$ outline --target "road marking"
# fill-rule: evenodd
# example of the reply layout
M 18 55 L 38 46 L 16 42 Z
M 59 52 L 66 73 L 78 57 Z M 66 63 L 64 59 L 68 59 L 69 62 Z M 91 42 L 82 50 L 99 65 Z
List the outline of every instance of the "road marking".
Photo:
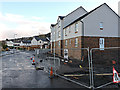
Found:
M 1 71 L 12 70 L 32 70 L 36 68 L 5 68 Z
M 86 76 L 90 74 L 67 74 L 63 76 L 79 76 L 77 77 L 82 76 Z M 114 74 L 112 73 L 103 73 L 101 74 L 95 74 L 93 75 L 100 76 L 109 76 Z M 120 74 L 120 73 L 119 72 L 119 74 Z

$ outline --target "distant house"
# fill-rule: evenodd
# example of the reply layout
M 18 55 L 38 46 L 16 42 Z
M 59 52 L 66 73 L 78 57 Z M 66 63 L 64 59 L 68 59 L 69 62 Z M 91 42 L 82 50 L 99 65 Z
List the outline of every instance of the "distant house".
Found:
M 13 47 L 14 45 L 14 44 L 13 40 L 6 40 L 6 45 L 9 47 Z
M 46 38 L 42 38 L 38 36 L 34 36 L 32 40 L 31 41 L 31 46 L 33 49 L 36 48 L 44 49 L 45 47 L 45 49 L 48 48 L 49 40 L 45 37 Z
M 21 40 L 20 47 L 20 48 L 28 50 L 30 50 L 31 44 L 31 40 L 23 40 L 22 42 Z
M 26 41 L 21 41 L 20 46 L 25 46 L 26 47 L 31 46 L 31 40 L 24 40 Z
M 19 48 L 20 46 L 21 41 L 16 40 L 12 41 L 15 42 L 13 44 L 15 48 Z

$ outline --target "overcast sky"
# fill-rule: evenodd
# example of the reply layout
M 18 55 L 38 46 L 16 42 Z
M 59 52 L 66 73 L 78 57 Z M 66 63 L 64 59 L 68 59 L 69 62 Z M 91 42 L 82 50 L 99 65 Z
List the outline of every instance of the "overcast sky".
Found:
M 9 3 L 8 0 L 0 0 L 0 40 L 2 40 L 8 38 L 14 38 L 14 34 L 18 34 L 16 36 L 16 38 L 21 37 L 35 36 L 34 35 L 49 33 L 50 31 L 50 24 L 53 24 L 57 22 L 57 19 L 59 15 L 64 16 L 66 15 L 77 8 L 81 6 L 82 6 L 88 11 L 90 11 L 100 5 L 104 3 L 107 3 L 117 14 L 118 12 L 118 1 L 120 0 L 75 0 L 77 1 L 73 0 L 36 0 L 9 0 Z M 73 2 L 74 1 L 76 2 Z

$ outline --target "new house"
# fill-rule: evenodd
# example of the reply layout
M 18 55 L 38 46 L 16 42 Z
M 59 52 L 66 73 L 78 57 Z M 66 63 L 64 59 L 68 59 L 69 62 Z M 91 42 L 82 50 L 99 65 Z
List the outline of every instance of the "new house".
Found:
M 34 36 L 31 42 L 31 47 L 32 49 L 39 48 L 41 49 L 46 48 L 44 49 L 48 48 L 49 40 L 46 38 L 47 37 L 43 38 L 39 36 Z
M 63 50 L 66 49 L 77 48 L 75 49 L 84 48 L 96 48 L 113 47 L 118 47 L 118 43 L 120 43 L 120 39 L 118 35 L 118 22 L 119 16 L 105 3 L 101 5 L 89 12 L 88 12 L 82 7 L 77 8 L 77 9 L 65 16 L 59 16 L 56 24 L 51 24 L 51 47 L 56 49 L 56 53 L 62 56 L 63 56 Z M 81 57 L 82 53 L 82 51 L 80 50 L 76 52 L 69 51 L 71 52 L 68 51 L 69 57 L 73 57 L 77 59 L 77 58 Z M 100 49 L 103 50 L 105 49 Z
M 20 48 L 25 49 L 23 50 L 27 49 L 25 50 L 30 50 L 31 44 L 31 40 L 22 40 L 20 44 Z

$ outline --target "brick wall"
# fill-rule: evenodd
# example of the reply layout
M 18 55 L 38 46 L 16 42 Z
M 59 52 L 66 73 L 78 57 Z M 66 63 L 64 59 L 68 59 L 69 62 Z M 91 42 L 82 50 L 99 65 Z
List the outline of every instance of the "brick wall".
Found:
M 64 49 L 68 49 L 68 57 L 71 59 L 77 59 L 81 60 L 82 55 L 81 57 L 82 54 L 81 53 L 82 49 L 81 51 L 81 37 L 75 37 L 77 38 L 73 38 L 69 39 L 63 40 L 63 56 L 64 54 Z M 78 38 L 78 45 L 79 46 L 75 47 L 75 39 Z M 67 40 L 67 46 L 65 46 L 65 41 Z M 71 42 L 71 43 L 70 44 L 70 42 Z
M 64 49 L 68 49 L 68 54 L 69 58 L 81 60 L 81 59 L 86 60 L 87 60 L 88 53 L 87 50 L 83 50 L 80 48 L 88 48 L 89 46 L 90 50 L 92 48 L 99 48 L 99 40 L 100 38 L 104 38 L 104 47 L 119 47 L 120 45 L 120 38 L 114 37 L 92 37 L 84 36 L 86 37 L 81 36 L 83 37 L 79 36 L 81 37 L 75 37 L 78 38 L 78 45 L 79 46 L 75 47 L 75 38 L 67 39 L 66 38 L 67 42 L 67 46 L 65 46 L 65 40 L 59 42 L 61 43 L 60 47 L 58 44 L 59 41 L 56 41 L 55 44 L 56 54 L 58 54 L 60 56 L 64 57 Z M 104 53 L 102 52 L 106 53 L 110 51 L 107 50 L 102 50 L 98 52 L 95 53 L 98 55 L 98 58 L 100 53 L 101 55 L 101 52 Z M 53 44 L 52 46 L 54 49 L 54 43 L 51 44 Z M 118 55 L 118 53 L 116 50 L 116 55 Z M 71 39 L 71 43 L 70 45 L 70 41 Z M 104 57 L 106 57 L 105 55 Z M 111 56 L 110 58 L 112 58 Z
M 99 48 L 99 40 L 100 38 L 104 38 L 104 44 L 105 46 L 103 47 L 118 47 L 120 44 L 120 38 L 114 37 L 89 37 L 85 36 L 87 37 L 82 37 L 82 46 L 85 48 L 89 47 L 90 48 Z

